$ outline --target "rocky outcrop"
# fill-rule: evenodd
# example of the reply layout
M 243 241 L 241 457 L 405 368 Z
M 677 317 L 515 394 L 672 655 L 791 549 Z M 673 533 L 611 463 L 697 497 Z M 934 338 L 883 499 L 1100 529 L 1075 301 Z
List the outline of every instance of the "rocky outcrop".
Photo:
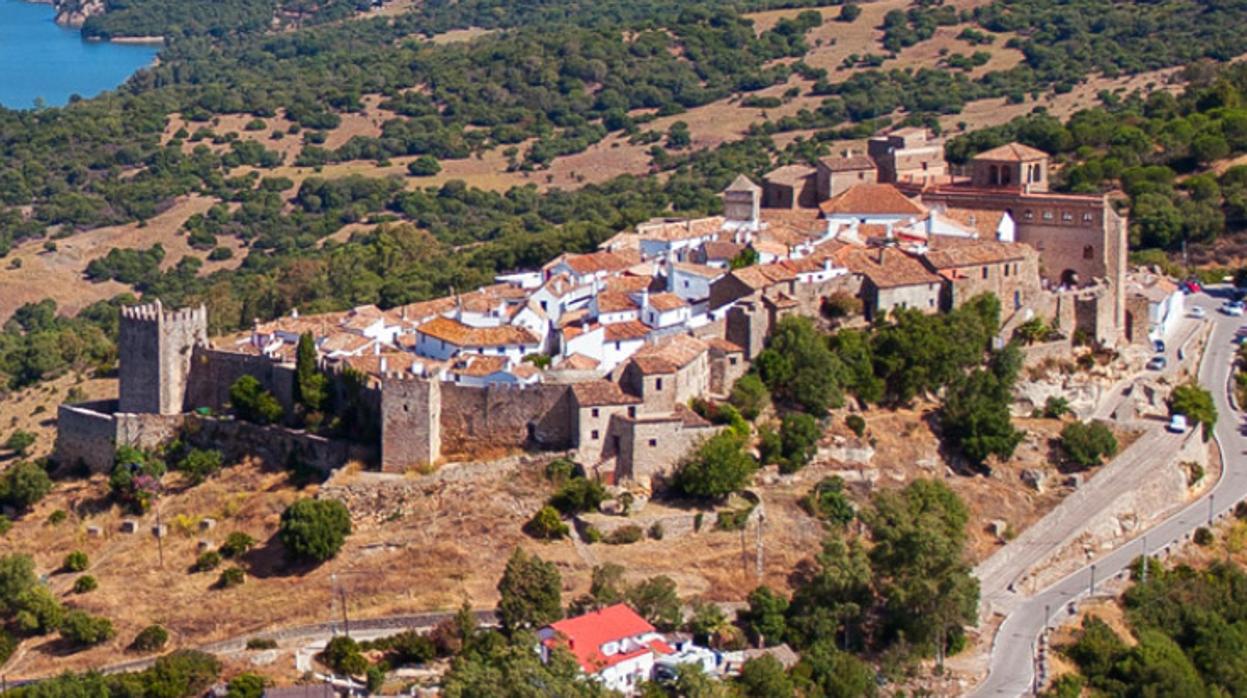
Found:
M 52 4 L 56 12 L 55 22 L 60 25 L 77 28 L 81 28 L 88 18 L 94 16 L 102 14 L 107 10 L 103 0 L 53 0 Z

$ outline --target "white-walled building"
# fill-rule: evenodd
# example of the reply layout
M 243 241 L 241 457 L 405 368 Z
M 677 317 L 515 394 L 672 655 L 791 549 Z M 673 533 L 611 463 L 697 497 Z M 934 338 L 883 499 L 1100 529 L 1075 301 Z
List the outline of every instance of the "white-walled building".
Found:
M 544 343 L 525 328 L 507 325 L 496 327 L 473 327 L 451 318 L 439 317 L 420 326 L 416 331 L 417 339 L 414 350 L 420 355 L 440 360 L 447 360 L 462 352 L 496 356 L 504 356 L 515 362 L 521 361 L 526 355 L 544 352 Z
M 570 652 L 585 673 L 603 684 L 605 688 L 627 694 L 634 694 L 639 684 L 651 678 L 657 658 L 674 654 L 674 650 L 652 625 L 625 604 L 619 604 L 556 622 L 539 630 L 538 635 L 542 660 L 548 662 L 552 652 L 561 649 Z

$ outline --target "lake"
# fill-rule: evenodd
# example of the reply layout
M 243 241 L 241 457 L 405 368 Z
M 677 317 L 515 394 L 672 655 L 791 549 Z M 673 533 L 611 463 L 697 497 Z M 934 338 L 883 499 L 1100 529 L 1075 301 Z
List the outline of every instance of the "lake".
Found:
M 158 46 L 83 41 L 77 29 L 61 27 L 54 22 L 55 13 L 51 5 L 29 3 L 22 0 L 0 0 L 0 106 L 16 109 L 26 109 L 34 106 L 39 97 L 47 107 L 65 105 L 72 94 L 90 97 L 118 86 L 139 69 L 151 63 L 158 51 Z

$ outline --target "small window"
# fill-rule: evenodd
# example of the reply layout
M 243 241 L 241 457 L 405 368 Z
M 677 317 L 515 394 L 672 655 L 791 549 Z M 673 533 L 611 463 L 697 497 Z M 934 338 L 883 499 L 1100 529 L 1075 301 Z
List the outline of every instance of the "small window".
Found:
M 988 279 L 989 277 L 989 269 L 987 266 L 983 266 L 981 272 L 983 280 L 984 279 Z
M 683 282 L 683 287 L 687 289 L 690 285 L 688 281 L 687 280 Z
M 663 388 L 663 380 L 661 377 L 656 379 L 655 385 L 655 389 L 661 391 Z
M 649 439 L 648 442 L 648 446 L 652 448 L 657 447 L 658 443 L 656 439 Z
M 631 419 L 636 417 L 636 407 L 634 406 L 629 406 L 628 409 L 628 415 Z
M 1003 265 L 1003 273 L 1006 278 L 1010 275 L 1010 265 L 1007 263 Z
M 594 418 L 598 418 L 600 415 L 600 409 L 594 406 L 591 410 L 591 416 Z
M 617 350 L 621 350 L 621 342 L 617 341 L 616 343 L 615 341 L 615 349 Z
M 738 358 L 736 357 L 729 357 L 729 365 L 734 366 L 736 366 L 738 362 Z
M 864 172 L 859 172 L 858 174 L 858 178 L 859 180 L 863 180 L 865 179 L 865 175 Z
M 1046 221 L 1050 221 L 1054 219 L 1054 215 L 1052 211 L 1048 210 L 1042 211 L 1042 218 Z
M 929 300 L 928 298 L 928 307 L 934 307 L 935 305 L 935 300 L 934 298 L 930 298 Z
M 599 431 L 597 430 L 592 430 L 591 433 L 591 440 L 599 440 Z
M 1089 212 L 1083 212 L 1082 219 L 1084 223 L 1091 223 L 1093 220 L 1093 214 Z
M 1072 222 L 1074 219 L 1072 212 L 1066 211 L 1062 211 L 1062 220 L 1065 222 Z
M 1093 246 L 1088 245 L 1083 248 L 1083 258 L 1088 260 L 1093 259 L 1094 255 L 1094 250 Z
M 1023 213 L 1023 218 L 1028 221 L 1033 220 L 1034 216 L 1033 211 L 1029 210 L 1025 210 Z

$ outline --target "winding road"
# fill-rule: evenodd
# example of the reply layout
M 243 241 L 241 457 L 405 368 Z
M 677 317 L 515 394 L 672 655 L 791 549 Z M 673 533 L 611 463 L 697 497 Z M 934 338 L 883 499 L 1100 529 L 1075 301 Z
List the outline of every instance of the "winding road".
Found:
M 1214 432 L 1223 465 L 1221 477 L 1209 492 L 1133 540 L 1030 597 L 1019 600 L 1005 618 L 997 634 L 991 653 L 988 678 L 970 694 L 976 697 L 1033 695 L 1036 683 L 1036 662 L 1040 649 L 1040 637 L 1049 624 L 1091 593 L 1094 586 L 1124 573 L 1134 559 L 1145 553 L 1154 556 L 1166 553 L 1190 538 L 1195 529 L 1229 513 L 1238 502 L 1247 498 L 1247 437 L 1241 415 L 1229 403 L 1229 389 L 1236 346 L 1233 341 L 1242 319 L 1224 316 L 1216 310 L 1221 299 L 1202 294 L 1187 298 L 1187 308 L 1198 305 L 1204 308 L 1214 325 L 1199 371 L 1200 382 L 1213 393 L 1219 417 Z

